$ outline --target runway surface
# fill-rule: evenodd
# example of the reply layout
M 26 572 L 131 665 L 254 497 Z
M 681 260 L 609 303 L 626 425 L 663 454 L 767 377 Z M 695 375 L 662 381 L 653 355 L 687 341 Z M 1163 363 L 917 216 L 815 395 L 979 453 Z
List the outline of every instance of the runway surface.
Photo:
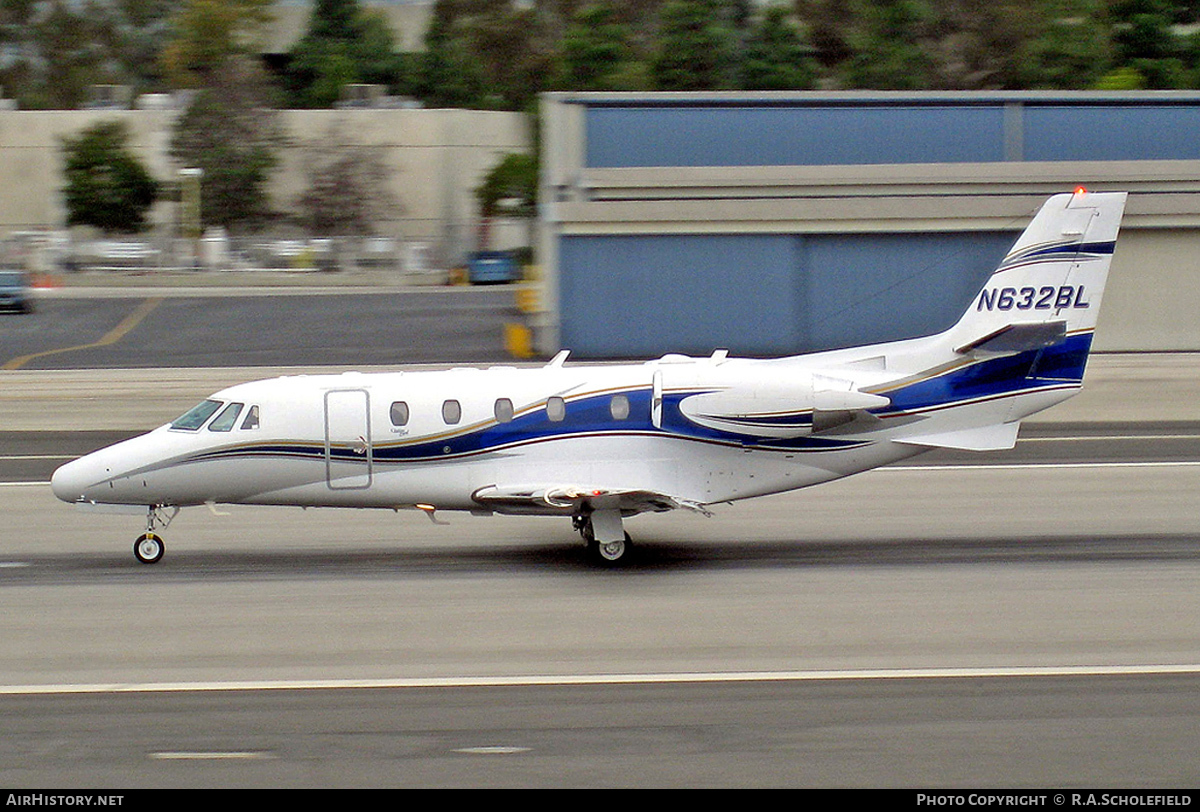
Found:
M 628 685 L 473 687 L 169 694 L 149 693 L 5 698 L 0 756 L 6 786 L 103 789 L 137 787 L 767 787 L 890 787 L 1034 790 L 1194 787 L 1197 710 L 1195 677 L 1155 676 L 902 679 Z
M 8 785 L 101 786 L 1192 786 L 1199 778 L 1200 548 L 1195 502 L 1200 465 L 1104 453 L 1105 462 L 911 465 L 723 508 L 713 520 L 675 513 L 629 521 L 642 553 L 636 565 L 615 573 L 593 569 L 564 521 L 453 516 L 445 528 L 411 513 L 256 508 L 186 509 L 166 532 L 168 556 L 154 568 L 136 564 L 129 549 L 141 518 L 77 513 L 36 484 L 0 485 L 5 537 L 0 564 L 0 719 L 9 732 L 0 748 L 0 780 Z
M 1196 411 L 1196 360 L 1113 356 L 1094 359 L 1085 394 L 1025 426 L 1015 451 L 985 455 L 942 452 L 810 490 L 720 507 L 712 520 L 683 513 L 639 517 L 628 522 L 640 554 L 632 566 L 613 572 L 594 569 L 565 520 L 449 516 L 441 527 L 417 513 L 224 507 L 186 509 L 165 532 L 167 555 L 153 568 L 135 563 L 130 546 L 145 522 L 141 516 L 82 513 L 53 499 L 44 481 L 61 461 L 162 423 L 222 386 L 295 368 L 53 370 L 28 367 L 0 373 L 0 784 L 10 787 L 639 786 L 1190 787 L 1200 781 L 1200 515 L 1200 415 Z

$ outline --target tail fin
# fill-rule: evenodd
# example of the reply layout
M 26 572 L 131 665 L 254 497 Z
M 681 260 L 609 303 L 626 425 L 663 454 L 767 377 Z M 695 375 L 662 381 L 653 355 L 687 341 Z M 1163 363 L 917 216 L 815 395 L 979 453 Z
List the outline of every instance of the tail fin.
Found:
M 924 418 L 917 428 L 896 439 L 908 444 L 980 450 L 1011 448 L 1016 440 L 1019 420 L 1069 397 L 1080 389 L 1127 194 L 1079 192 L 1054 196 L 1045 203 L 956 325 L 937 337 L 939 350 L 951 349 L 958 357 L 954 362 L 941 364 L 901 386 L 879 392 L 888 395 L 895 409 Z
M 1051 346 L 1070 338 L 1084 347 L 1077 369 L 1057 370 L 1071 379 L 1082 380 L 1083 364 L 1096 322 L 1127 196 L 1125 192 L 1091 193 L 1081 189 L 1072 194 L 1055 195 L 1045 203 L 985 285 L 968 310 L 949 333 L 958 353 L 1017 352 Z

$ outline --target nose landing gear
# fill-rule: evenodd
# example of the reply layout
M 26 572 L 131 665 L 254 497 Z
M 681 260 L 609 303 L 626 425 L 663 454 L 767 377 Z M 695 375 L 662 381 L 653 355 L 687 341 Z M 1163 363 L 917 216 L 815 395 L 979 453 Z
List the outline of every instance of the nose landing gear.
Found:
M 157 563 L 163 556 L 165 550 L 163 540 L 155 533 L 148 532 L 138 537 L 134 544 L 133 550 L 135 556 L 140 563 L 145 564 Z
M 153 531 L 159 526 L 165 529 L 179 512 L 179 506 L 166 506 L 152 505 L 148 507 L 146 532 L 137 538 L 134 543 L 133 550 L 135 558 L 142 564 L 153 564 L 161 560 L 165 552 L 165 545 L 162 538 Z

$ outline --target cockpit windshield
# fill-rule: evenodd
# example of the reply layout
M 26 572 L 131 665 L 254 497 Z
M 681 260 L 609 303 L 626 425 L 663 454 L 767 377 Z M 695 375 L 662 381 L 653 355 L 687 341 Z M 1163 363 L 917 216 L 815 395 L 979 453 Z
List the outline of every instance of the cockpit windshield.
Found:
M 202 402 L 171 423 L 171 428 L 192 431 L 200 429 L 204 424 L 222 405 L 222 401 L 209 399 Z
M 244 403 L 230 403 L 212 423 L 208 427 L 209 431 L 218 432 L 228 432 L 232 430 L 241 411 L 244 407 Z

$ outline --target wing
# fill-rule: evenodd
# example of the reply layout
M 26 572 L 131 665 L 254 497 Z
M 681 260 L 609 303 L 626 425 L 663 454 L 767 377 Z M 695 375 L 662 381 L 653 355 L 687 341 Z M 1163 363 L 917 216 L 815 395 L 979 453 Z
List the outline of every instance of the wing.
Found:
M 478 489 L 472 495 L 473 501 L 498 513 L 529 515 L 573 515 L 604 510 L 618 510 L 627 515 L 645 512 L 663 512 L 675 509 L 685 509 L 711 516 L 705 505 L 693 501 L 644 489 L 597 488 L 573 485 L 532 485 L 512 486 L 492 485 Z

